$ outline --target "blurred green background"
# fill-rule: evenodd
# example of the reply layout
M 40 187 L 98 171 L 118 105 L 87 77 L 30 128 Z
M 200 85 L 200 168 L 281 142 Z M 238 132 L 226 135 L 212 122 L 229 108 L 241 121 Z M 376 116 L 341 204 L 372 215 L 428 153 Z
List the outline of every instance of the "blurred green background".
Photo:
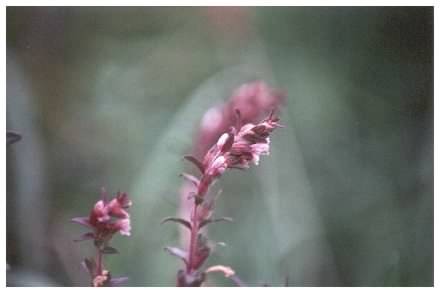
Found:
M 200 119 L 207 108 L 225 101 L 238 85 L 254 79 L 261 79 L 288 92 L 287 104 L 281 112 L 282 121 L 287 127 L 273 134 L 271 155 L 246 172 L 230 171 L 217 183 L 224 190 L 217 207 L 217 215 L 234 217 L 234 224 L 212 224 L 209 238 L 229 244 L 217 249 L 208 261 L 208 265 L 221 264 L 231 266 L 243 280 L 251 285 L 282 286 L 287 276 L 290 286 L 433 286 L 433 7 L 331 7 L 223 8 L 209 7 L 176 8 L 122 7 L 7 7 L 7 128 L 22 133 L 23 140 L 7 148 L 7 285 L 88 286 L 88 276 L 79 265 L 83 257 L 94 255 L 91 243 L 72 243 L 85 229 L 69 222 L 74 216 L 86 216 L 99 197 L 102 185 L 110 192 L 127 191 L 132 198 L 132 237 L 115 236 L 114 244 L 122 254 L 107 257 L 106 264 L 113 274 L 129 276 L 128 286 L 174 286 L 176 272 L 181 263 L 163 251 L 163 246 L 179 244 L 179 229 L 171 224 L 160 226 L 160 219 L 176 214 L 181 180 L 177 175 L 192 168 L 180 158 L 189 151 Z M 211 275 L 209 285 L 230 286 L 234 284 L 219 275 Z

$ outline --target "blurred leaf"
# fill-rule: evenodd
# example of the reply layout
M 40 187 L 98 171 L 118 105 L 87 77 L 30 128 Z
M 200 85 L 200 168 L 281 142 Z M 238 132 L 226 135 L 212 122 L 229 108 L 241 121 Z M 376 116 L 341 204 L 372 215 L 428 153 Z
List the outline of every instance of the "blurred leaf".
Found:
M 105 247 L 100 251 L 104 254 L 118 254 L 119 252 L 118 250 L 112 247 L 108 246 Z
M 199 170 L 203 175 L 204 172 L 204 167 L 202 163 L 197 159 L 194 157 L 190 155 L 185 155 L 184 158 L 194 164 Z
M 188 260 L 187 261 L 188 255 L 188 253 L 180 248 L 167 246 L 167 247 L 164 248 L 167 252 L 181 259 L 187 264 Z
M 200 226 L 200 228 L 204 227 L 206 225 L 211 223 L 222 222 L 233 222 L 233 219 L 229 217 L 220 217 L 222 218 L 208 219 L 201 221 Z
M 111 284 L 111 286 L 118 286 L 128 281 L 129 278 L 127 277 L 115 277 L 117 278 L 112 277 L 110 282 Z
M 79 217 L 71 219 L 72 222 L 88 227 L 92 227 L 89 222 L 89 218 L 87 217 Z
M 184 173 L 182 173 L 181 176 L 182 177 L 193 184 L 196 187 L 198 187 L 200 181 L 194 176 L 190 174 Z
M 9 145 L 19 141 L 22 137 L 19 133 L 11 131 L 7 131 L 7 145 Z
M 181 224 L 191 230 L 191 224 L 187 221 L 183 219 L 174 217 L 167 217 L 161 221 L 161 224 L 168 222 L 175 222 Z
M 95 238 L 95 234 L 92 232 L 89 232 L 82 234 L 80 238 L 78 239 L 73 240 L 76 242 L 88 240 L 91 240 Z
M 96 271 L 96 264 L 94 259 L 92 258 L 85 258 L 83 262 L 81 263 L 84 269 L 92 276 L 94 276 Z

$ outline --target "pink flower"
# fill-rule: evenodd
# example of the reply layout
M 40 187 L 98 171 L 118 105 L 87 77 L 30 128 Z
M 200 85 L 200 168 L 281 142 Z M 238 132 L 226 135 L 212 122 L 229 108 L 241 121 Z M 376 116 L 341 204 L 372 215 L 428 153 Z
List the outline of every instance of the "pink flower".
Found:
M 106 201 L 104 197 L 95 204 L 94 207 L 90 213 L 89 217 L 74 218 L 72 221 L 93 229 L 93 232 L 83 234 L 81 240 L 93 239 L 98 243 L 102 243 L 109 240 L 114 234 L 118 232 L 122 235 L 129 236 L 131 228 L 130 223 L 130 216 L 127 210 L 131 203 L 127 194 L 118 192 L 118 195 L 109 202 Z
M 244 169 L 249 168 L 251 163 L 258 165 L 261 155 L 269 155 L 270 143 L 269 135 L 276 127 L 282 127 L 282 125 L 278 124 L 279 118 L 274 117 L 272 112 L 268 118 L 257 124 L 248 123 L 241 127 L 238 132 L 233 126 L 229 132 L 222 134 L 218 140 L 206 154 L 202 163 L 203 174 L 197 187 L 197 194 L 202 197 L 208 190 L 209 186 L 229 168 L 233 168 Z
M 121 235 L 130 236 L 131 227 L 130 225 L 130 221 L 127 217 L 126 219 L 123 219 L 116 222 L 115 224 L 119 231 Z
M 269 155 L 270 143 L 269 135 L 276 127 L 282 127 L 282 125 L 278 124 L 279 119 L 274 117 L 272 112 L 269 117 L 256 125 L 249 123 L 243 126 L 235 137 L 235 139 L 230 151 L 226 156 L 228 168 L 249 168 L 249 164 L 252 163 L 258 165 L 261 155 Z
M 237 124 L 236 108 L 240 110 L 242 123 L 257 123 L 263 118 L 272 110 L 278 110 L 284 102 L 287 94 L 285 91 L 269 87 L 264 81 L 256 80 L 242 85 L 235 90 L 226 102 L 210 108 L 206 111 L 201 120 L 199 129 L 194 140 L 192 152 L 195 158 L 205 158 L 208 162 L 212 162 L 213 158 L 219 155 L 215 153 L 211 153 L 209 159 L 205 156 L 210 149 L 215 144 L 225 142 L 218 137 L 227 135 L 230 131 L 231 126 L 235 125 L 240 128 Z M 191 206 L 191 202 L 187 200 L 189 193 L 195 193 L 206 192 L 207 188 L 206 184 L 214 181 L 205 179 L 200 189 L 194 190 L 193 183 L 187 182 L 182 185 L 179 209 L 179 217 L 186 218 L 190 216 Z M 187 232 L 182 229 L 181 238 L 183 243 L 189 241 Z M 209 163 L 202 161 L 205 169 Z M 259 157 L 254 156 L 254 162 L 258 161 Z M 228 148 L 228 143 L 223 146 Z
M 241 113 L 241 120 L 245 123 L 256 123 L 266 115 L 273 109 L 277 110 L 284 101 L 286 94 L 284 91 L 271 88 L 264 82 L 257 80 L 242 85 L 237 89 L 233 93 L 229 100 L 225 104 L 210 108 L 205 114 L 202 119 L 199 132 L 194 147 L 194 154 L 197 156 L 205 154 L 209 147 L 213 145 L 218 137 L 229 129 L 233 124 L 236 119 L 235 109 L 239 109 Z

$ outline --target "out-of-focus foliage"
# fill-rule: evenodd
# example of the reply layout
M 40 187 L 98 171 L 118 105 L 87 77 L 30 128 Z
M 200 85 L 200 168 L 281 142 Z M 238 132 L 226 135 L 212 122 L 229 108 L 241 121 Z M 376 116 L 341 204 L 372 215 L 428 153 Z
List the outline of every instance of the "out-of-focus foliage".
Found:
M 130 286 L 173 286 L 180 263 L 163 251 L 163 246 L 180 243 L 177 227 L 159 224 L 162 219 L 176 213 L 181 182 L 178 174 L 191 167 L 181 159 L 190 149 L 199 120 L 208 108 L 227 99 L 236 86 L 257 77 L 288 91 L 287 105 L 280 114 L 286 127 L 273 135 L 271 156 L 262 158 L 261 165 L 245 172 L 233 171 L 226 174 L 215 187 L 224 189 L 217 206 L 217 215 L 234 217 L 234 223 L 213 224 L 210 228 L 210 238 L 229 244 L 217 249 L 207 262 L 231 266 L 243 280 L 252 285 L 282 285 L 287 275 L 291 286 L 432 286 L 433 280 L 433 8 L 337 8 L 93 8 L 7 7 L 7 127 L 21 134 L 22 140 L 7 147 L 7 260 L 10 267 L 7 275 L 8 285 L 46 285 L 87 286 L 87 273 L 81 270 L 80 261 L 94 253 L 90 245 L 71 242 L 84 230 L 69 222 L 70 218 L 87 213 L 98 198 L 102 185 L 110 192 L 127 191 L 132 199 L 132 237 L 115 237 L 114 245 L 122 253 L 107 260 L 106 265 L 115 275 L 128 275 Z M 232 282 L 210 275 L 208 284 L 231 286 Z

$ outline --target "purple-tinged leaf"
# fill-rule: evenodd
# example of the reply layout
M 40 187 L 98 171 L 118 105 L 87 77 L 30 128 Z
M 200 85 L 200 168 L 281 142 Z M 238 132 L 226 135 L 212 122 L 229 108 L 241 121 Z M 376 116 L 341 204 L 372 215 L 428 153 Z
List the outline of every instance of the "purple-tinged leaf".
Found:
M 196 188 L 199 186 L 200 180 L 194 176 L 186 173 L 182 173 L 181 175 L 180 173 L 180 176 L 192 183 Z
M 19 141 L 22 137 L 19 133 L 12 131 L 7 131 L 7 145 L 9 145 Z
M 78 239 L 73 240 L 76 242 L 78 242 L 88 240 L 96 239 L 95 238 L 95 234 L 93 232 L 90 232 L 82 234 L 80 238 Z
M 88 271 L 91 276 L 94 276 L 96 269 L 96 264 L 93 258 L 85 258 L 83 262 L 81 262 L 81 264 L 86 271 Z
M 185 251 L 179 248 L 175 247 L 170 247 L 168 246 L 164 248 L 167 252 L 183 260 L 185 264 L 188 264 L 188 259 L 187 261 L 188 255 L 189 254 Z
M 105 247 L 100 251 L 104 254 L 117 254 L 119 253 L 118 250 L 112 247 L 108 246 Z
M 233 222 L 233 219 L 229 217 L 224 217 L 220 218 L 212 219 L 207 219 L 200 222 L 199 228 L 201 228 L 208 224 L 218 222 Z
M 203 175 L 204 171 L 204 167 L 202 163 L 197 159 L 194 157 L 190 155 L 186 155 L 185 157 L 184 155 L 184 159 L 188 160 L 189 161 L 195 165 L 200 171 Z
M 127 277 L 120 277 L 114 278 L 112 277 L 110 281 L 110 285 L 113 286 L 118 286 L 127 281 L 128 281 L 129 278 Z
M 191 230 L 191 225 L 188 221 L 181 218 L 173 217 L 167 217 L 161 221 L 161 224 L 163 224 L 167 222 L 175 222 L 181 224 Z
M 232 169 L 243 170 L 241 171 L 246 170 L 249 169 L 247 167 L 237 166 L 228 166 L 228 168 Z
M 248 287 L 248 285 L 241 280 L 237 275 L 232 275 L 234 276 L 230 276 L 229 279 L 230 279 L 239 287 Z
M 72 222 L 88 227 L 92 227 L 92 226 L 89 222 L 89 218 L 87 217 L 78 217 L 71 219 Z

